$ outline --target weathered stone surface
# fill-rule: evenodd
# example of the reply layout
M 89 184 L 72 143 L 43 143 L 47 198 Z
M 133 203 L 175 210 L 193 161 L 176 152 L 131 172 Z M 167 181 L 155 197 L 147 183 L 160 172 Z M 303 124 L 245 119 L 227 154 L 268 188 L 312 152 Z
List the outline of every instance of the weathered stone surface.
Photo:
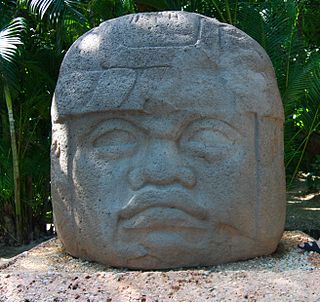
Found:
M 285 209 L 285 191 L 283 157 L 283 110 L 271 62 L 262 48 L 252 39 L 234 27 L 197 14 L 182 12 L 164 12 L 129 15 L 108 21 L 84 35 L 73 44 L 63 61 L 52 107 L 53 132 L 52 155 L 52 193 L 55 223 L 60 238 L 70 254 L 114 266 L 147 269 L 218 264 L 268 254 L 274 251 L 283 232 Z

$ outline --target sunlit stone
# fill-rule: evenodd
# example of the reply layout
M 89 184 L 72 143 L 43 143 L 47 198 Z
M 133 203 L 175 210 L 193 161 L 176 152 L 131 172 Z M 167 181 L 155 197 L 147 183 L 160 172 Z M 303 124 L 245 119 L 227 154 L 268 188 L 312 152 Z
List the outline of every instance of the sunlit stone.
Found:
M 67 53 L 62 64 L 52 108 L 52 194 L 56 229 L 67 251 L 72 255 L 97 261 L 112 266 L 147 269 L 218 264 L 273 253 L 283 232 L 285 213 L 285 191 L 283 157 L 283 110 L 271 62 L 263 49 L 252 39 L 234 27 L 197 14 L 182 12 L 163 12 L 130 15 L 107 21 L 78 39 Z

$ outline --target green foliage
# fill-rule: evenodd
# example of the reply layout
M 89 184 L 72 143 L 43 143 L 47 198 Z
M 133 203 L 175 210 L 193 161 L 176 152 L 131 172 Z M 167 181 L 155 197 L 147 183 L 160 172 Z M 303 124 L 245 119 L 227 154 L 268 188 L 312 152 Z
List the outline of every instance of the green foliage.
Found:
M 300 26 L 304 35 L 305 38 L 309 43 L 319 47 L 320 43 L 320 0 L 305 0 L 301 2 L 301 7 Z
M 0 35 L 0 56 L 1 60 L 6 60 L 4 61 L 12 62 L 15 55 L 17 51 L 17 46 L 24 44 L 21 42 L 20 33 L 23 29 L 24 31 L 24 23 L 22 18 L 14 18 L 8 26 L 1 30 Z
M 4 82 L 5 82 L 12 86 L 16 86 L 16 71 L 15 60 L 18 50 L 18 46 L 23 44 L 21 40 L 21 34 L 25 28 L 25 23 L 23 18 L 14 18 L 8 25 L 2 24 L 2 28 L 0 30 L 0 81 L 2 88 Z
M 13 181 L 12 172 L 11 154 L 7 152 L 10 150 L 10 146 L 8 146 L 0 145 L 0 199 L 2 204 L 6 202 L 6 203 L 10 203 L 14 193 Z M 4 141 L 2 141 L 3 145 Z
M 0 85 L 8 114 L 11 150 L 14 191 L 15 225 L 17 240 L 20 244 L 22 241 L 22 234 L 23 230 L 21 202 L 20 179 L 19 162 L 16 139 L 15 124 L 13 115 L 12 90 L 17 87 L 15 76 L 15 61 L 18 51 L 18 46 L 22 45 L 21 38 L 21 33 L 24 29 L 24 23 L 22 18 L 14 18 L 9 24 L 0 30 Z M 4 171 L 5 176 L 8 174 Z
M 86 16 L 89 21 L 90 27 L 98 26 L 102 22 L 109 19 L 124 15 L 129 13 L 133 13 L 135 10 L 135 6 L 133 2 L 134 1 L 126 0 L 121 1 L 117 0 L 91 0 L 88 4 L 88 12 Z

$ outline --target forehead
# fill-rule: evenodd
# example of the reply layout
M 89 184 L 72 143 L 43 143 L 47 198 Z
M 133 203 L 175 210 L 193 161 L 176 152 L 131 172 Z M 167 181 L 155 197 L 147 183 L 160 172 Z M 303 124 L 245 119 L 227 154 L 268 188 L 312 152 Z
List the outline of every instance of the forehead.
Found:
M 67 78 L 60 78 L 56 91 L 56 98 L 52 106 L 59 106 L 55 111 L 64 112 L 65 117 L 81 114 L 114 111 L 135 111 L 149 113 L 157 112 L 166 113 L 177 111 L 186 111 L 201 115 L 233 115 L 237 113 L 250 112 L 257 110 L 257 106 L 253 107 L 252 104 L 259 100 L 261 111 L 266 112 L 274 95 L 268 91 L 267 81 L 261 75 L 248 70 L 246 76 L 230 71 L 219 71 L 202 68 L 187 68 L 183 69 L 169 68 L 153 68 L 138 71 L 124 68 L 108 70 L 98 77 L 93 73 L 79 73 Z
M 146 112 L 152 108 L 171 108 L 202 113 L 237 112 L 256 112 L 260 115 L 282 117 L 281 102 L 270 61 L 260 46 L 245 34 L 233 27 L 220 23 L 213 19 L 198 15 L 181 12 L 173 13 L 156 13 L 127 16 L 103 23 L 97 28 L 83 36 L 70 48 L 62 64 L 53 102 L 52 113 L 54 122 L 76 115 L 114 110 L 136 110 Z
M 68 105 L 68 110 L 69 114 L 105 111 L 120 110 L 128 111 L 129 110 L 148 111 L 152 108 L 162 109 L 163 111 L 182 110 L 187 110 L 202 113 L 208 112 L 208 110 L 216 111 L 225 110 L 229 107 L 232 111 L 236 111 L 234 93 L 229 89 L 225 85 L 226 80 L 211 71 L 201 70 L 188 70 L 184 72 L 180 70 L 157 68 L 152 68 L 138 72 L 128 69 L 119 69 L 106 72 L 102 74 L 98 80 L 94 83 L 95 75 L 88 73 L 77 74 L 72 77 L 60 82 L 56 92 L 56 98 L 70 98 Z M 96 86 L 86 93 L 82 91 L 88 85 Z M 76 89 L 72 89 L 72 95 L 68 92 L 73 85 L 81 86 Z M 65 109 L 60 107 L 60 111 Z

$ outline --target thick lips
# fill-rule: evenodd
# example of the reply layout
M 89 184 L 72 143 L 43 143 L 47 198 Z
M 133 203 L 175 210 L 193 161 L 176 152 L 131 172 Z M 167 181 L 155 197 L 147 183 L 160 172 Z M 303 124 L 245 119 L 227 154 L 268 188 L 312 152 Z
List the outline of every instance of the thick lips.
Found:
M 143 212 L 152 214 L 153 212 L 155 217 L 157 213 L 167 213 L 168 215 L 163 222 L 165 225 L 166 220 L 170 220 L 170 212 L 175 213 L 179 212 L 186 217 L 186 220 L 191 220 L 195 218 L 202 221 L 208 219 L 208 214 L 206 210 L 195 203 L 191 196 L 183 190 L 174 188 L 166 189 L 151 189 L 140 192 L 133 196 L 125 207 L 119 212 L 119 220 L 129 220 L 138 214 Z M 158 212 L 154 209 L 158 207 Z M 193 224 L 189 226 L 192 227 Z M 180 218 L 182 218 L 180 214 Z

